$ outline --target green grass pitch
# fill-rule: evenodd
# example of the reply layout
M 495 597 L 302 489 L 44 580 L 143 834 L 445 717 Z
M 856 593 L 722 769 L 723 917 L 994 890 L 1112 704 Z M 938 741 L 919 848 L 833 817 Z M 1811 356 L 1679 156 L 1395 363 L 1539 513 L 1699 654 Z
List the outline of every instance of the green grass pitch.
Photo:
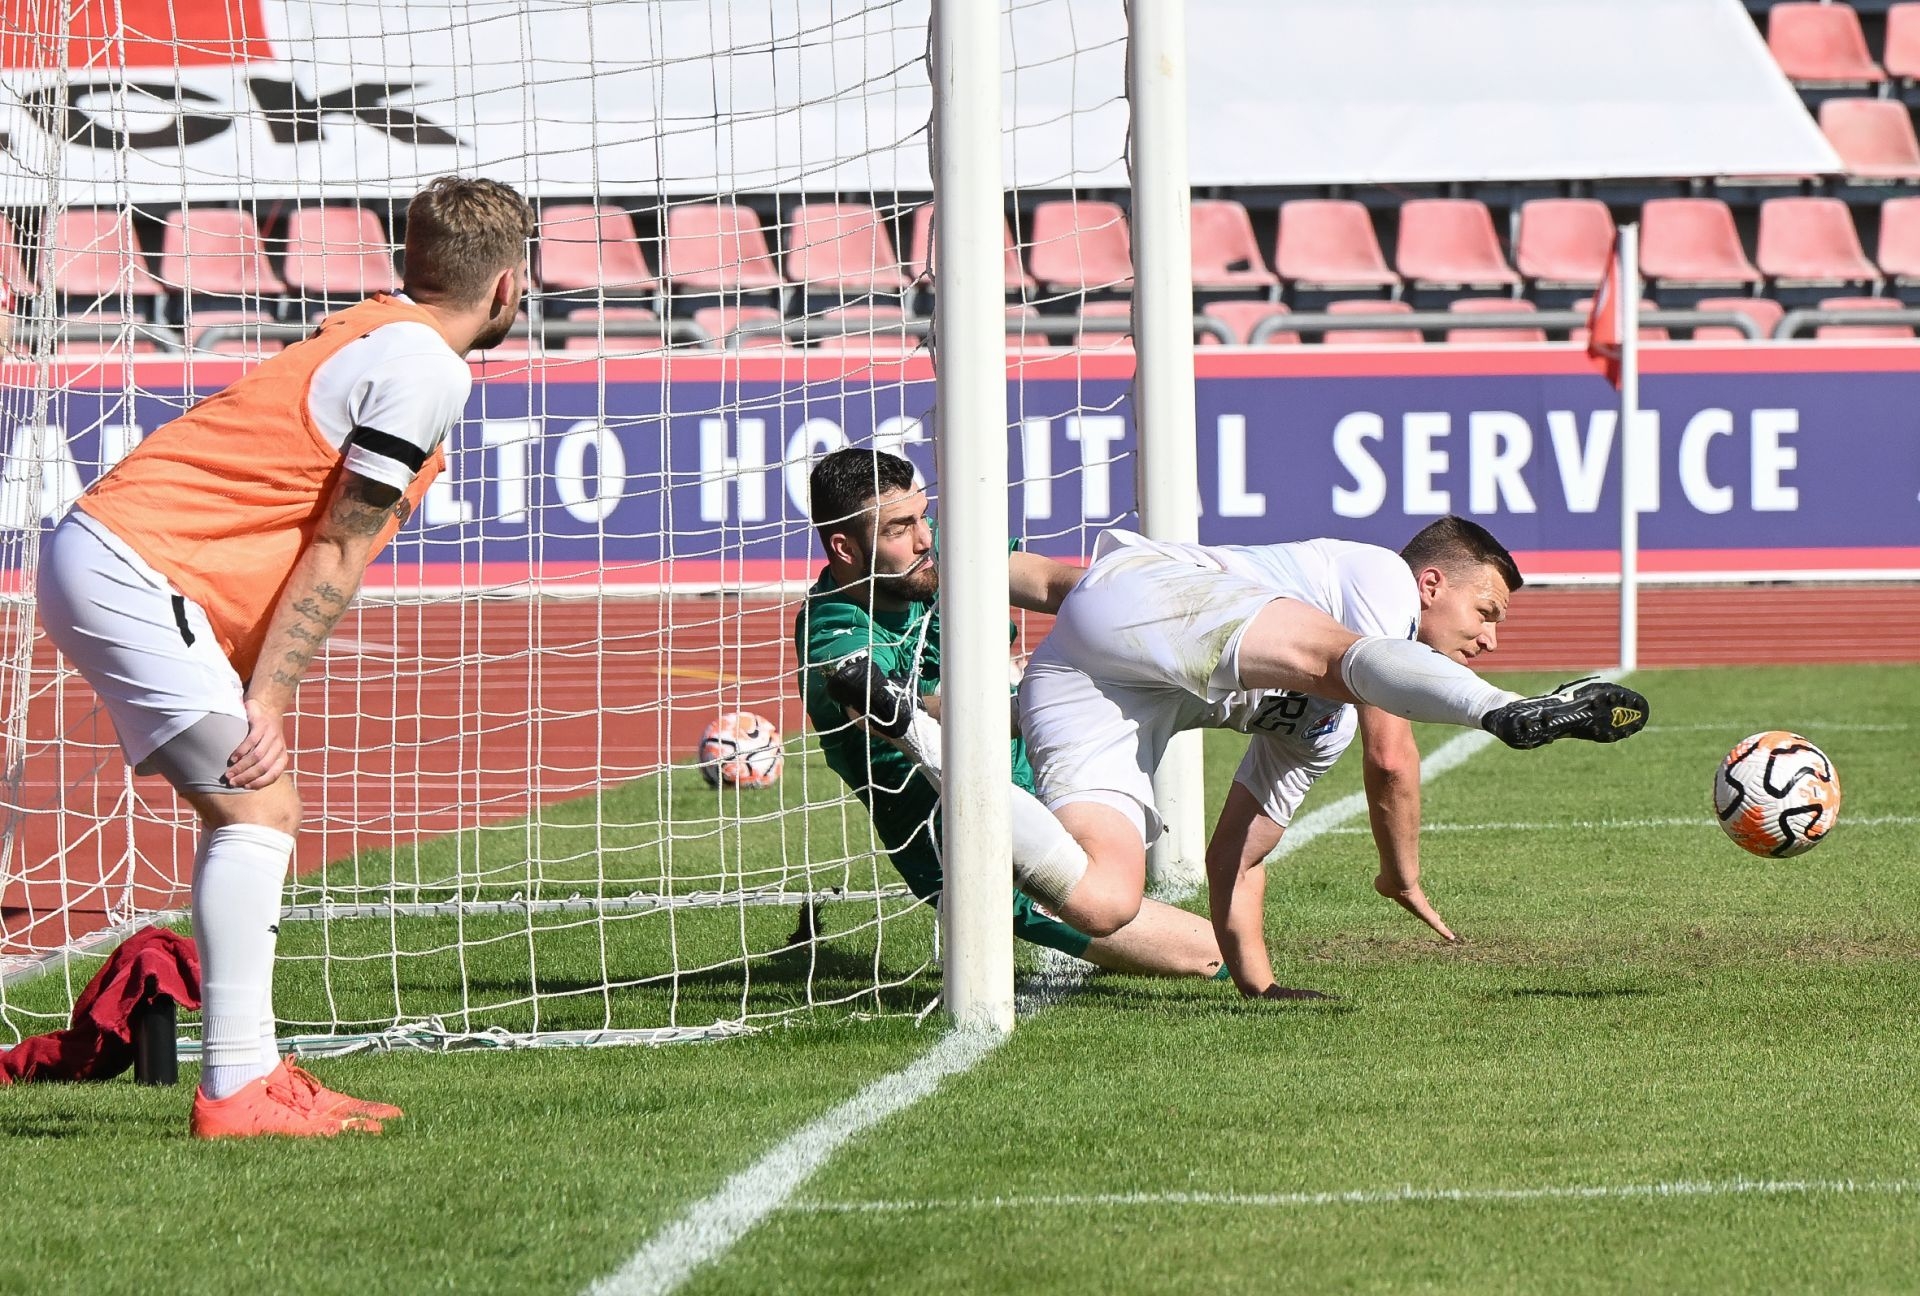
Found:
M 1920 860 L 1912 844 L 1920 819 L 1920 668 L 1823 668 L 1643 673 L 1655 725 L 1622 747 L 1483 752 L 1427 787 L 1424 862 L 1429 895 L 1467 944 L 1448 949 L 1369 889 L 1373 852 L 1359 820 L 1283 859 L 1269 885 L 1270 929 L 1280 979 L 1338 993 L 1334 1005 L 1243 1003 L 1226 986 L 1099 977 L 1031 1017 L 981 1065 L 847 1146 L 778 1213 L 689 1283 L 688 1291 L 1389 1292 L 1906 1291 L 1920 1271 Z M 327 1080 L 410 1109 L 389 1135 L 320 1145 L 197 1146 L 184 1137 L 186 1093 L 115 1083 L 0 1090 L 0 1179 L 9 1191 L 0 1291 L 573 1292 L 614 1269 L 666 1223 L 815 1116 L 927 1050 L 933 1033 L 900 1014 L 850 1023 L 825 1010 L 809 1025 L 724 1043 L 672 1048 L 365 1056 L 313 1063 Z M 1708 784 L 1721 753 L 1746 733 L 1778 726 L 1804 731 L 1833 756 L 1846 794 L 1839 829 L 1810 855 L 1780 863 L 1744 856 L 1710 822 Z M 879 943 L 850 920 L 832 983 L 853 982 L 871 962 L 905 979 L 882 1010 L 910 1014 L 934 989 L 913 915 Z M 832 809 L 816 825 L 768 820 L 736 843 L 749 861 L 772 847 L 759 834 L 817 833 L 837 851 L 860 836 Z M 525 974 L 525 941 L 481 944 L 467 956 L 502 988 Z M 334 986 L 335 1012 L 376 1014 L 388 977 Z M 294 1015 L 315 1016 L 327 997 L 298 962 L 280 993 Z M 1310 809 L 1358 788 L 1353 756 L 1309 800 Z M 739 1000 L 723 975 L 689 989 L 698 1010 Z M 1229 735 L 1207 747 L 1216 792 L 1238 757 Z M 778 942 L 793 913 L 770 909 L 747 939 Z M 742 939 L 684 926 L 690 953 Z M 616 1006 L 620 1021 L 652 1022 L 658 1007 Z M 572 972 L 584 982 L 602 966 L 592 952 Z

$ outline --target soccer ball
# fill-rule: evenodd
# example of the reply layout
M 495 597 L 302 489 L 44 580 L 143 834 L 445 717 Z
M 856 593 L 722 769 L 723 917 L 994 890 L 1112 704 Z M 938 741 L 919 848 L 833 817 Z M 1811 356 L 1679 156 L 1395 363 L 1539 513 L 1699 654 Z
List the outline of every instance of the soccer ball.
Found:
M 1831 760 L 1807 738 L 1787 731 L 1768 731 L 1745 738 L 1728 753 L 1714 779 L 1714 801 L 1720 825 L 1735 843 L 1753 854 L 1780 858 L 1795 856 L 1811 849 L 1833 828 L 1840 807 L 1841 791 Z
M 698 767 L 709 784 L 753 788 L 769 787 L 778 780 L 784 763 L 780 732 L 773 722 L 756 713 L 743 711 L 722 714 L 706 727 L 700 740 L 698 751 Z

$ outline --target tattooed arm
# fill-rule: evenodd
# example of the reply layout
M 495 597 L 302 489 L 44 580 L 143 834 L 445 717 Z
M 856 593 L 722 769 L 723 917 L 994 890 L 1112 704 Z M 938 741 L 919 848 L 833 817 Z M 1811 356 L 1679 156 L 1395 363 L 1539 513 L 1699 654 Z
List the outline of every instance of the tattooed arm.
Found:
M 270 618 L 265 642 L 244 697 L 250 731 L 228 760 L 227 780 L 236 788 L 251 790 L 272 784 L 289 766 L 282 723 L 304 674 L 356 594 L 378 537 L 403 495 L 398 488 L 343 470 L 312 540 L 296 562 Z

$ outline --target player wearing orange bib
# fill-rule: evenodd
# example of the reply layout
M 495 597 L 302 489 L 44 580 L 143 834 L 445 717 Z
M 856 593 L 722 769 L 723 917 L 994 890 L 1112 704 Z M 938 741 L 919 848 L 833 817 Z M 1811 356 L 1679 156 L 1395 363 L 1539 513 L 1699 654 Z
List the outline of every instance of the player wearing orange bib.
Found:
M 465 354 L 503 340 L 524 296 L 532 212 L 515 190 L 493 181 L 441 177 L 408 205 L 403 296 L 381 294 L 330 317 L 312 334 L 149 436 L 83 496 L 45 544 L 37 583 L 41 620 L 49 637 L 102 698 L 135 772 L 165 775 L 203 823 L 192 884 L 193 923 L 202 962 L 204 1064 L 190 1122 L 197 1137 L 375 1132 L 400 1109 L 332 1092 L 277 1051 L 271 989 L 280 896 L 302 814 L 284 738 L 284 719 L 306 670 L 357 592 L 366 569 L 418 504 L 444 464 L 443 440 L 464 407 L 472 381 Z

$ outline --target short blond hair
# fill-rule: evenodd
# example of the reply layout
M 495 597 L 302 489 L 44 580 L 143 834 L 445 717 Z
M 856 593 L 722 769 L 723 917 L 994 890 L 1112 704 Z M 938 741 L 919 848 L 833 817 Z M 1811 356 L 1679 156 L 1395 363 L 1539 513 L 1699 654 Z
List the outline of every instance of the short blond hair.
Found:
M 509 185 L 486 179 L 444 175 L 428 184 L 408 204 L 404 256 L 404 282 L 407 295 L 424 302 L 449 301 L 465 305 L 481 300 L 501 272 L 524 264 L 535 225 L 533 213 L 525 199 Z

